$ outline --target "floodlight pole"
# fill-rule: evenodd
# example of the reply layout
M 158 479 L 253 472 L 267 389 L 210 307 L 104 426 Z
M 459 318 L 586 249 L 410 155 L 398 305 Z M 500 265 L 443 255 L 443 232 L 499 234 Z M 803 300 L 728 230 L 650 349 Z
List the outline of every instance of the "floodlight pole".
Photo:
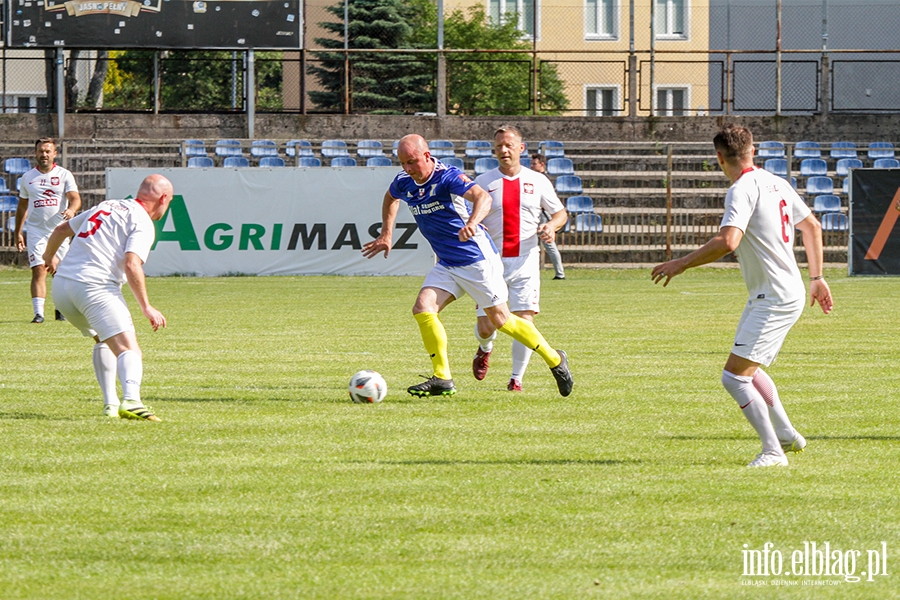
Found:
M 776 41 L 776 115 L 780 117 L 782 108 L 782 19 L 782 0 L 777 0 L 776 5 L 777 14 L 776 19 L 777 36 Z
M 251 48 L 247 50 L 247 69 L 246 76 L 247 104 L 248 136 L 251 140 L 255 138 L 255 59 L 254 50 Z
M 63 49 L 59 46 L 56 50 L 56 77 L 58 133 L 58 138 L 64 138 L 65 132 L 65 82 Z
M 437 19 L 438 17 L 437 40 L 438 59 L 437 66 L 437 85 L 436 112 L 439 118 L 446 116 L 446 58 L 444 52 L 444 21 L 443 0 L 437 0 Z

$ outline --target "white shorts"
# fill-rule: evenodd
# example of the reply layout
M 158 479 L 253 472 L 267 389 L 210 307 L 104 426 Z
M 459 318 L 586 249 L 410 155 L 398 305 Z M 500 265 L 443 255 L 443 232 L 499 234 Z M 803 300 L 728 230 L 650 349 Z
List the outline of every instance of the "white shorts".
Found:
M 27 230 L 26 243 L 30 269 L 44 264 L 43 255 L 46 248 L 46 245 L 52 230 L 44 230 L 31 227 Z M 69 239 L 65 239 L 60 246 L 56 255 L 61 261 L 67 253 L 69 248 Z
M 52 292 L 55 307 L 77 328 L 87 337 L 97 336 L 100 341 L 104 341 L 122 332 L 134 332 L 135 330 L 131 314 L 123 296 L 119 285 L 112 283 L 104 285 L 96 284 L 89 284 L 57 276 L 53 282 Z
M 753 299 L 749 300 L 740 319 L 731 352 L 736 355 L 768 367 L 775 359 L 790 329 L 799 318 L 803 311 L 805 303 L 805 297 L 787 303 L 770 299 Z
M 518 257 L 505 257 L 501 258 L 504 269 L 504 279 L 508 288 L 510 310 L 514 312 L 519 311 L 533 311 L 536 315 L 539 311 L 540 287 L 540 269 L 539 250 L 536 246 L 535 249 L 527 255 Z M 480 317 L 487 315 L 479 305 L 475 314 Z
M 467 293 L 480 306 L 495 306 L 506 303 L 508 299 L 508 290 L 503 278 L 503 267 L 498 254 L 490 254 L 486 259 L 467 266 L 457 267 L 447 267 L 437 263 L 426 277 L 422 287 L 431 287 L 445 290 L 458 299 Z

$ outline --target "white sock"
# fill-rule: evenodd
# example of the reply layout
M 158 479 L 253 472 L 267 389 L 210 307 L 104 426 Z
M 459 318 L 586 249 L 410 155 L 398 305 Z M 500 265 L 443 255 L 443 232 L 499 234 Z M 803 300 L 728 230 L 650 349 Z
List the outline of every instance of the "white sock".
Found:
M 114 354 L 108 346 L 103 342 L 95 344 L 93 351 L 93 363 L 95 374 L 103 396 L 104 405 L 118 406 L 120 403 L 117 393 L 116 384 L 117 360 Z
M 36 315 L 44 316 L 45 298 L 33 297 L 32 301 L 34 313 Z
M 123 352 L 118 356 L 117 363 L 118 378 L 122 386 L 123 394 L 123 402 L 127 403 L 132 406 L 141 404 L 140 389 L 143 371 L 141 355 L 135 351 L 128 350 Z
M 480 347 L 483 352 L 491 352 L 493 347 L 493 342 L 497 335 L 496 329 L 488 338 L 482 338 L 479 332 L 477 323 L 476 323 L 474 331 L 476 339 L 479 343 Z
M 772 379 L 762 369 L 758 369 L 755 374 L 752 381 L 754 386 L 763 398 L 767 406 L 770 419 L 779 439 L 783 441 L 792 441 L 797 437 L 797 433 L 788 417 L 779 397 L 777 389 Z
M 770 419 L 766 404 L 762 396 L 754 386 L 752 377 L 735 375 L 723 369 L 722 378 L 722 384 L 739 405 L 744 415 L 759 435 L 762 445 L 763 452 L 774 454 L 784 454 Z
M 511 378 L 516 380 L 522 382 L 530 360 L 533 350 L 517 341 L 513 341 L 512 346 L 512 369 Z

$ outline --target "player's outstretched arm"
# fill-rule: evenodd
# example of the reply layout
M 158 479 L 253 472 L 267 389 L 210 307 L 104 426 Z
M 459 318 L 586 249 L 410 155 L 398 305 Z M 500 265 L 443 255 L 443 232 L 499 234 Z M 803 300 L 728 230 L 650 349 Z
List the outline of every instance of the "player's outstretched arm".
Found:
M 143 262 L 138 255 L 132 252 L 125 252 L 124 269 L 127 281 L 144 315 L 150 322 L 153 331 L 157 331 L 161 327 L 166 328 L 166 320 L 162 313 L 156 309 L 150 304 L 146 288 L 145 276 L 142 268 Z
M 655 284 L 664 279 L 663 284 L 665 288 L 671 279 L 690 268 L 710 263 L 734 251 L 738 246 L 743 236 L 743 232 L 738 227 L 726 226 L 721 229 L 718 235 L 710 240 L 700 248 L 681 258 L 672 260 L 656 266 L 650 274 Z
M 56 256 L 58 249 L 65 240 L 74 236 L 74 231 L 67 220 L 56 227 L 48 239 L 43 256 L 44 263 L 50 273 L 54 273 L 59 262 Z
M 460 241 L 466 241 L 475 235 L 481 222 L 490 210 L 492 201 L 491 197 L 483 188 L 478 185 L 473 185 L 462 197 L 472 205 L 471 215 L 465 225 L 458 233 Z
M 383 252 L 386 259 L 392 246 L 392 234 L 399 206 L 400 201 L 387 192 L 384 197 L 382 211 L 382 225 L 379 237 L 363 246 L 362 251 L 363 255 L 367 258 L 371 258 L 382 252 Z
M 811 214 L 795 225 L 801 231 L 803 244 L 806 252 L 810 277 L 810 292 L 811 306 L 818 303 L 825 314 L 829 314 L 833 308 L 833 301 L 828 284 L 822 277 L 824 263 L 823 254 L 823 245 L 821 225 L 816 217 Z

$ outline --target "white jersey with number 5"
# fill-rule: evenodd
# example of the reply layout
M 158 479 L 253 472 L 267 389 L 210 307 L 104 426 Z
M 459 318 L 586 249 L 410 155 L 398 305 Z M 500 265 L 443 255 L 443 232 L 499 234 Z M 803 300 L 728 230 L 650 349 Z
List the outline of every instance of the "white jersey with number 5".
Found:
M 761 169 L 754 168 L 745 170 L 729 189 L 725 201 L 725 211 L 720 227 L 732 226 L 742 230 L 743 237 L 736 251 L 742 273 L 751 298 L 771 298 L 786 302 L 805 297 L 805 286 L 794 255 L 794 240 L 795 225 L 812 213 L 805 203 L 786 180 Z
M 106 200 L 96 207 L 71 219 L 69 223 L 75 233 L 71 243 L 69 252 L 58 268 L 56 276 L 83 282 L 102 284 L 115 283 L 121 286 L 126 280 L 124 269 L 124 259 L 127 252 L 133 252 L 145 263 L 155 239 L 155 227 L 147 211 L 137 200 Z

